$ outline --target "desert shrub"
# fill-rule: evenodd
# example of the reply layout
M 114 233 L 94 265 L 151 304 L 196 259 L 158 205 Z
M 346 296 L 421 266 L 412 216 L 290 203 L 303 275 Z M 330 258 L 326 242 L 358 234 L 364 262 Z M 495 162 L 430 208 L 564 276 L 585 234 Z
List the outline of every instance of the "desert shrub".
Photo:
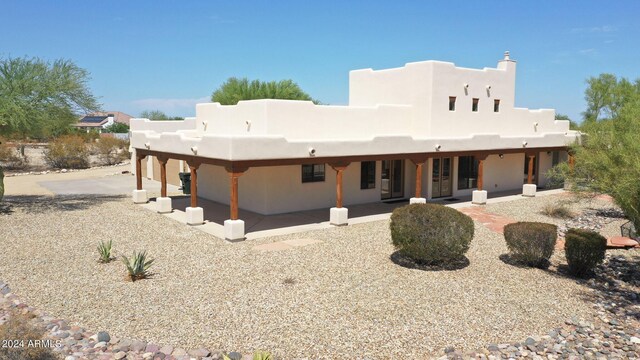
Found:
M 134 252 L 131 259 L 130 259 L 123 255 L 122 260 L 126 267 L 128 274 L 128 278 L 132 281 L 134 281 L 147 278 L 151 276 L 151 274 L 148 270 L 153 263 L 154 259 L 147 260 L 146 251 L 143 251 L 138 253 Z
M 118 139 L 114 137 L 106 136 L 100 138 L 93 146 L 93 151 L 104 165 L 112 165 L 117 164 L 131 157 L 128 149 L 128 142 L 125 140 Z
M 572 211 L 564 204 L 558 203 L 549 203 L 544 206 L 541 213 L 550 217 L 563 219 L 572 218 L 574 215 Z
M 31 324 L 29 315 L 22 314 L 14 310 L 10 312 L 8 321 L 0 325 L 0 340 L 5 340 L 11 342 L 3 345 L 12 345 L 10 346 L 0 346 L 0 359 L 7 360 L 53 360 L 57 358 L 49 347 L 43 346 L 34 346 L 33 344 L 43 339 L 44 329 L 38 328 Z
M 390 227 L 393 245 L 404 255 L 419 263 L 433 265 L 442 264 L 449 261 L 462 259 L 468 250 L 474 233 L 474 224 L 471 218 L 455 209 L 435 204 L 413 204 L 395 209 L 391 217 Z
M 66 135 L 58 138 L 49 144 L 49 148 L 45 152 L 45 159 L 52 167 L 59 168 L 87 168 L 89 165 L 88 150 L 84 140 L 82 137 L 75 135 Z
M 102 263 L 107 263 L 111 261 L 112 259 L 111 253 L 112 247 L 112 239 L 107 242 L 103 241 L 99 243 L 97 247 L 99 254 L 99 261 Z
M 12 146 L 9 145 L 4 139 L 0 138 L 0 161 L 6 168 L 11 169 L 21 169 L 25 168 L 28 164 L 27 158 L 24 156 Z
M 553 253 L 557 238 L 557 225 L 535 222 L 518 222 L 509 224 L 504 227 L 504 235 L 508 249 L 512 258 L 517 261 L 528 266 L 544 268 L 548 266 L 550 257 Z
M 591 273 L 594 268 L 604 260 L 607 246 L 607 241 L 605 237 L 593 231 L 581 229 L 569 229 L 565 236 L 565 254 L 570 271 L 574 276 L 582 277 Z

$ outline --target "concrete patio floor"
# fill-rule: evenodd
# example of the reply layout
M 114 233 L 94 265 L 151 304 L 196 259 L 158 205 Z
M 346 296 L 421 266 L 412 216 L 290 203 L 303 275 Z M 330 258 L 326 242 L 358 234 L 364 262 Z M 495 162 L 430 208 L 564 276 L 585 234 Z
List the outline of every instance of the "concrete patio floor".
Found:
M 264 215 L 241 209 L 239 211 L 239 218 L 245 222 L 246 240 L 333 227 L 329 222 L 329 208 L 319 209 L 289 213 L 270 215 Z M 354 224 L 389 219 L 394 209 L 409 204 L 409 199 L 404 199 L 387 202 L 380 202 L 346 206 L 349 210 L 349 224 Z M 229 219 L 229 206 L 224 204 L 201 198 L 198 198 L 198 206 L 203 208 L 205 223 L 193 227 L 220 238 L 224 240 L 224 221 Z M 190 195 L 179 195 L 171 196 L 173 211 L 165 216 L 186 224 L 185 210 L 190 204 Z M 523 195 L 518 191 L 488 193 L 488 203 L 493 203 L 521 199 Z M 456 208 L 460 208 L 476 206 L 471 204 L 471 196 L 445 200 L 430 201 L 430 203 L 437 203 Z M 564 189 L 555 189 L 551 190 L 539 190 L 536 196 L 542 196 L 562 193 Z M 156 211 L 155 198 L 151 198 L 149 203 L 141 205 L 152 211 Z

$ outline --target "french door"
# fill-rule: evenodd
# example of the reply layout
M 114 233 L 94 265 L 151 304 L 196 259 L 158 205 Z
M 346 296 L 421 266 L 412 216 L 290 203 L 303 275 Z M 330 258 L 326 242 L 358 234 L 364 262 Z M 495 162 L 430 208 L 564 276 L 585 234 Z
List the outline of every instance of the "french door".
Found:
M 382 160 L 381 183 L 381 199 L 400 198 L 404 196 L 403 186 L 404 160 Z
M 432 177 L 432 198 L 444 197 L 448 197 L 452 195 L 452 158 L 449 157 L 445 158 L 433 158 Z

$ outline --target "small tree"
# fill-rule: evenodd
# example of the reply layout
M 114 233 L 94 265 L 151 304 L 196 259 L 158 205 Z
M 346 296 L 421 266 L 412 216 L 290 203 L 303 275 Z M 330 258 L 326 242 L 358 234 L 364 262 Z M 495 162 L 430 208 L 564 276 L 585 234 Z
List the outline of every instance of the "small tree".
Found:
M 139 117 L 141 118 L 145 118 L 151 120 L 184 120 L 184 117 L 170 116 L 159 110 L 146 110 L 141 113 Z
M 109 133 L 128 133 L 130 128 L 127 124 L 123 123 L 115 122 L 114 123 L 108 126 L 104 129 L 104 132 Z
M 217 102 L 223 105 L 234 105 L 242 100 L 265 99 L 276 99 L 303 100 L 318 102 L 300 88 L 296 83 L 291 80 L 286 80 L 266 82 L 255 80 L 250 81 L 246 78 L 240 79 L 234 77 L 230 78 L 217 89 L 213 93 L 211 98 L 213 102 Z

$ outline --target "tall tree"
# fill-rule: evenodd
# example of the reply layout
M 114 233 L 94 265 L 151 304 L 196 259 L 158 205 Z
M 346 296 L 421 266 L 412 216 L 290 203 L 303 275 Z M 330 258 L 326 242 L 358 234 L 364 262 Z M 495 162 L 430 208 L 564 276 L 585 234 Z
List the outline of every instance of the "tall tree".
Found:
M 301 100 L 313 101 L 315 103 L 319 103 L 300 88 L 296 83 L 291 80 L 286 80 L 265 82 L 258 80 L 249 81 L 246 77 L 241 79 L 234 77 L 230 78 L 217 89 L 213 93 L 211 97 L 213 102 L 217 102 L 223 105 L 234 105 L 243 100 L 264 99 L 278 99 Z
M 573 189 L 578 192 L 582 191 L 609 194 L 634 224 L 637 230 L 640 230 L 640 174 L 640 130 L 640 91 L 627 95 L 620 108 L 610 113 L 612 117 L 598 121 L 591 121 L 584 123 L 581 130 L 585 133 L 581 145 L 575 147 L 575 169 L 567 172 L 575 185 Z M 608 93 L 603 93 L 603 99 L 614 95 Z M 616 92 L 615 88 L 610 88 L 607 92 Z
M 587 102 L 587 109 L 583 114 L 585 122 L 592 122 L 604 119 L 608 119 L 617 118 L 621 110 L 629 100 L 640 93 L 640 78 L 633 83 L 624 78 L 618 79 L 615 75 L 604 73 L 596 77 L 591 77 L 586 81 L 588 86 L 585 92 L 585 99 Z
M 579 125 L 575 122 L 569 118 L 569 116 L 564 114 L 556 113 L 555 118 L 555 120 L 565 120 L 569 121 L 571 130 L 577 130 L 579 129 Z
M 141 111 L 140 118 L 144 118 L 152 120 L 184 120 L 184 118 L 175 116 L 169 116 L 167 115 L 163 112 L 159 110 L 146 110 L 142 112 Z
M 99 110 L 100 106 L 88 87 L 89 73 L 76 65 L 72 61 L 61 59 L 50 62 L 35 58 L 0 58 L 0 133 L 7 135 L 39 138 L 67 130 L 71 124 L 77 121 L 79 114 L 86 113 Z

